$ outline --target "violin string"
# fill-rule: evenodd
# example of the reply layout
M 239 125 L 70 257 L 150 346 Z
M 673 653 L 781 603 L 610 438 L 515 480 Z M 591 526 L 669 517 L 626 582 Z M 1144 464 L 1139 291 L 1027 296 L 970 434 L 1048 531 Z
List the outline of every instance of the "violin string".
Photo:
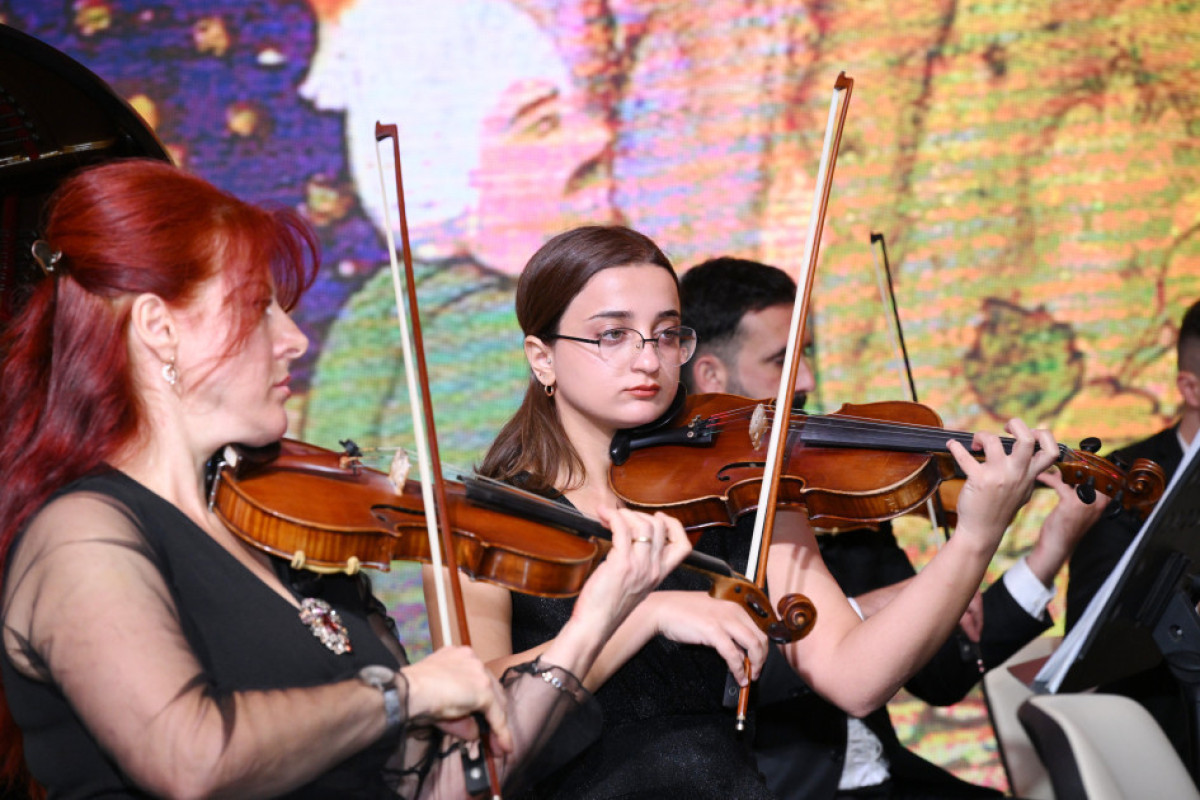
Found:
M 584 513 L 573 507 L 494 478 L 475 473 L 470 475 L 459 475 L 458 480 L 469 486 L 473 484 L 489 493 L 489 498 L 500 508 L 508 508 L 533 520 L 560 528 L 568 533 L 586 538 L 590 536 L 612 542 L 611 532 L 599 520 Z M 704 553 L 692 552 L 685 557 L 682 566 L 709 576 L 710 580 L 721 578 L 740 577 L 727 562 Z M 472 496 L 468 490 L 468 500 Z
M 831 416 L 802 416 L 792 420 L 789 428 L 794 431 L 839 432 L 850 435 L 903 436 L 913 437 L 905 444 L 925 450 L 940 452 L 946 451 L 946 441 L 956 440 L 970 451 L 974 433 L 949 430 L 940 427 L 910 423 L 873 420 L 863 418 Z M 754 413 L 754 409 L 741 408 L 732 411 L 715 413 L 706 419 L 712 423 L 705 427 L 709 430 L 720 431 L 748 418 Z M 999 437 L 1006 452 L 1010 453 L 1016 441 L 1013 437 Z M 1058 446 L 1060 459 L 1068 458 L 1072 452 L 1062 444 Z M 771 407 L 765 407 L 768 420 L 773 418 Z M 850 441 L 847 445 L 858 445 L 863 443 Z
M 359 446 L 358 452 L 364 456 L 364 460 L 368 466 L 375 465 L 376 470 L 387 471 L 385 467 L 376 456 L 401 452 L 409 452 L 408 448 L 401 445 L 380 445 L 378 446 Z M 475 478 L 475 473 L 451 462 L 443 461 L 441 472 L 444 479 L 451 481 L 461 481 L 465 474 Z M 414 465 L 413 469 L 419 479 L 419 465 Z
M 880 421 L 851 417 L 833 417 L 807 416 L 793 419 L 789 427 L 793 430 L 814 429 L 824 428 L 834 430 L 885 432 L 907 432 L 915 435 L 927 434 L 944 442 L 947 437 L 965 439 L 969 442 L 973 434 L 953 431 L 933 426 L 927 426 L 910 423 Z M 737 414 L 718 419 L 720 415 L 714 415 L 707 420 L 719 419 L 717 423 L 706 427 L 718 430 L 730 427 L 743 419 L 748 418 L 749 414 Z M 767 419 L 773 418 L 769 409 Z
M 813 432 L 812 447 L 841 447 L 873 450 L 942 453 L 948 452 L 947 441 L 957 441 L 978 459 L 983 455 L 972 449 L 974 433 L 949 430 L 942 427 L 838 415 L 794 417 L 789 427 L 803 436 L 805 430 Z M 1130 478 L 1109 462 L 1073 450 L 1062 444 L 1056 444 L 1059 466 L 1065 470 L 1068 465 L 1094 479 L 1100 477 L 1126 485 Z M 710 433 L 719 433 L 745 425 L 761 407 L 769 420 L 773 418 L 771 404 L 761 404 L 714 413 L 697 423 L 700 430 Z M 1011 453 L 1017 439 L 1010 437 L 998 437 L 1006 453 Z M 832 438 L 831 433 L 843 437 L 832 441 L 820 439 L 822 435 Z M 1034 442 L 1035 451 L 1041 446 Z

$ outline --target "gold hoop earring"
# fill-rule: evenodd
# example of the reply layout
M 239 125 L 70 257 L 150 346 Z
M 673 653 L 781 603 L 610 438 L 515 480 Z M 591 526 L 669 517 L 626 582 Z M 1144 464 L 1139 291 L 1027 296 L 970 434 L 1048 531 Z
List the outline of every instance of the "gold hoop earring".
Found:
M 556 391 L 556 384 L 548 384 L 547 385 L 543 385 L 543 389 L 547 397 L 553 397 Z

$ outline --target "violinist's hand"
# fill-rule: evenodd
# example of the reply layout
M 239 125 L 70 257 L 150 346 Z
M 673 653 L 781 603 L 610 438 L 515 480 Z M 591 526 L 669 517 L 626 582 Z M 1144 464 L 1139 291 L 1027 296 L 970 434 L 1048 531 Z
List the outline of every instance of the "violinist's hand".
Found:
M 958 523 L 956 536 L 968 531 L 982 547 L 994 551 L 1016 512 L 1029 498 L 1035 478 L 1058 459 L 1057 445 L 1049 432 L 1041 429 L 1033 433 L 1020 419 L 1012 419 L 1006 427 L 1015 439 L 1010 453 L 1006 454 L 998 435 L 977 432 L 972 443 L 972 450 L 984 453 L 983 462 L 978 461 L 957 441 L 949 441 L 948 448 L 967 478 L 957 501 Z M 1035 441 L 1040 449 L 1034 450 Z
M 1083 503 L 1073 488 L 1064 482 L 1058 469 L 1051 469 L 1038 476 L 1037 481 L 1054 490 L 1058 497 L 1058 502 L 1042 523 L 1037 541 L 1025 561 L 1044 586 L 1051 587 L 1058 572 L 1067 561 L 1084 535 L 1099 518 L 1108 503 L 1108 496 L 1098 493 L 1093 503 Z
M 400 670 L 408 684 L 406 706 L 410 721 L 420 724 L 431 723 L 450 734 L 466 740 L 479 739 L 479 728 L 471 714 L 481 713 L 490 729 L 492 747 L 502 752 L 510 752 L 513 746 L 512 735 L 508 725 L 505 697 L 499 683 L 471 648 L 459 646 L 447 646 L 435 651 L 429 656 Z
M 741 605 L 712 597 L 705 593 L 696 591 L 660 591 L 653 594 L 644 604 L 645 613 L 654 614 L 656 632 L 676 642 L 712 647 L 725 661 L 739 685 L 745 686 L 759 675 L 769 644 L 767 637 L 752 621 Z M 751 675 L 746 674 L 746 661 L 750 663 Z
M 978 643 L 980 640 L 984 623 L 984 611 L 982 594 L 976 590 L 959 622 L 959 627 L 970 641 Z
M 659 511 L 652 515 L 623 508 L 600 507 L 597 518 L 612 532 L 612 546 L 604 561 L 593 573 L 584 586 L 576 603 L 574 616 L 591 615 L 593 625 L 603 632 L 611 633 L 628 615 L 691 551 L 691 545 L 679 521 Z
M 576 602 L 570 619 L 541 655 L 545 663 L 553 664 L 585 678 L 585 685 L 592 690 L 602 684 L 642 644 L 616 647 L 620 654 L 613 655 L 613 638 L 620 638 L 618 629 L 634 609 L 692 549 L 681 524 L 661 512 L 651 515 L 626 509 L 599 508 L 596 516 L 612 531 L 612 546 L 604 560 L 587 580 Z M 603 648 L 606 657 L 596 663 Z M 622 640 L 628 645 L 628 635 Z

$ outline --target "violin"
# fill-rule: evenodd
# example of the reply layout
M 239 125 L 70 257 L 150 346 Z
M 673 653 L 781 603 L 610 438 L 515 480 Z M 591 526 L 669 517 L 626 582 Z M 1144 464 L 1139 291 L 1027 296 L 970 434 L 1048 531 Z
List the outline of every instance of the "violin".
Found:
M 290 561 L 293 567 L 320 573 L 354 573 L 363 567 L 386 571 L 393 560 L 432 562 L 420 483 L 407 479 L 398 490 L 386 473 L 359 464 L 356 457 L 287 438 L 264 449 L 230 448 L 213 470 L 209 492 L 209 507 L 231 531 L 255 548 Z M 447 482 L 447 518 L 452 529 L 457 567 L 470 577 L 522 593 L 548 597 L 574 597 L 610 548 L 609 533 L 600 522 L 552 501 L 494 481 L 470 478 Z M 816 611 L 809 599 L 795 594 L 776 616 L 764 592 L 737 574 L 726 562 L 700 553 L 691 553 L 683 565 L 709 579 L 711 596 L 739 604 L 772 640 L 783 644 L 806 636 L 815 621 Z
M 925 502 L 943 481 L 957 476 L 957 467 L 946 446 L 949 439 L 961 442 L 969 451 L 973 434 L 946 430 L 935 411 L 918 403 L 895 401 L 856 405 L 849 403 L 830 415 L 796 415 L 790 421 L 777 500 L 779 507 L 804 507 L 810 520 L 824 527 L 850 527 L 892 519 Z M 773 403 L 731 395 L 709 394 L 683 398 L 654 425 L 619 433 L 612 441 L 610 482 L 615 492 L 634 509 L 667 511 L 692 531 L 712 526 L 727 526 L 756 507 L 764 466 L 763 435 L 771 420 Z M 1144 513 L 1156 503 L 1166 486 L 1163 470 L 1151 460 L 1139 459 L 1126 471 L 1089 451 L 1073 451 L 1061 445 L 1056 465 L 1067 483 L 1076 486 L 1082 497 L 1101 491 L 1122 507 Z M 1001 438 L 1008 453 L 1016 440 Z

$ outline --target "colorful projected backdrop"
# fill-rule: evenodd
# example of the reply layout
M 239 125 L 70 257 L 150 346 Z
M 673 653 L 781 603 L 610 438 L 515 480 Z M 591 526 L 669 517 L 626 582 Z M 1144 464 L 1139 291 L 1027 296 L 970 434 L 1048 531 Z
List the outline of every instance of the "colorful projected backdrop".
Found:
M 0 19 L 60 48 L 94 70 L 142 113 L 183 166 L 250 200 L 298 206 L 317 225 L 326 251 L 320 282 L 297 316 L 314 343 L 298 374 L 293 434 L 330 447 L 350 436 L 366 447 L 410 443 L 384 251 L 373 129 L 377 120 L 398 124 L 443 457 L 468 468 L 515 406 L 527 376 L 511 306 L 514 275 L 545 236 L 582 221 L 623 221 L 652 235 L 682 268 L 714 254 L 738 254 L 798 269 L 832 82 L 842 69 L 856 79 L 815 290 L 819 411 L 852 401 L 904 397 L 904 385 L 880 301 L 870 233 L 884 234 L 920 397 L 954 429 L 996 429 L 1011 415 L 1051 428 L 1067 444 L 1098 435 L 1109 449 L 1169 422 L 1175 402 L 1171 345 L 1181 311 L 1200 294 L 1198 95 L 1194 83 L 1200 46 L 1193 3 L 1160 1 L 1028 2 L 642 2 L 635 0 L 289 0 L 0 2 Z M 892 705 L 903 735 L 966 778 L 1003 784 L 978 696 L 946 712 L 901 700 Z M 415 573 L 403 568 L 379 581 L 414 652 L 427 647 Z M 1038 496 L 996 559 L 994 577 L 1025 549 L 1052 500 Z M 938 538 L 916 521 L 902 526 L 915 561 L 925 561 Z

